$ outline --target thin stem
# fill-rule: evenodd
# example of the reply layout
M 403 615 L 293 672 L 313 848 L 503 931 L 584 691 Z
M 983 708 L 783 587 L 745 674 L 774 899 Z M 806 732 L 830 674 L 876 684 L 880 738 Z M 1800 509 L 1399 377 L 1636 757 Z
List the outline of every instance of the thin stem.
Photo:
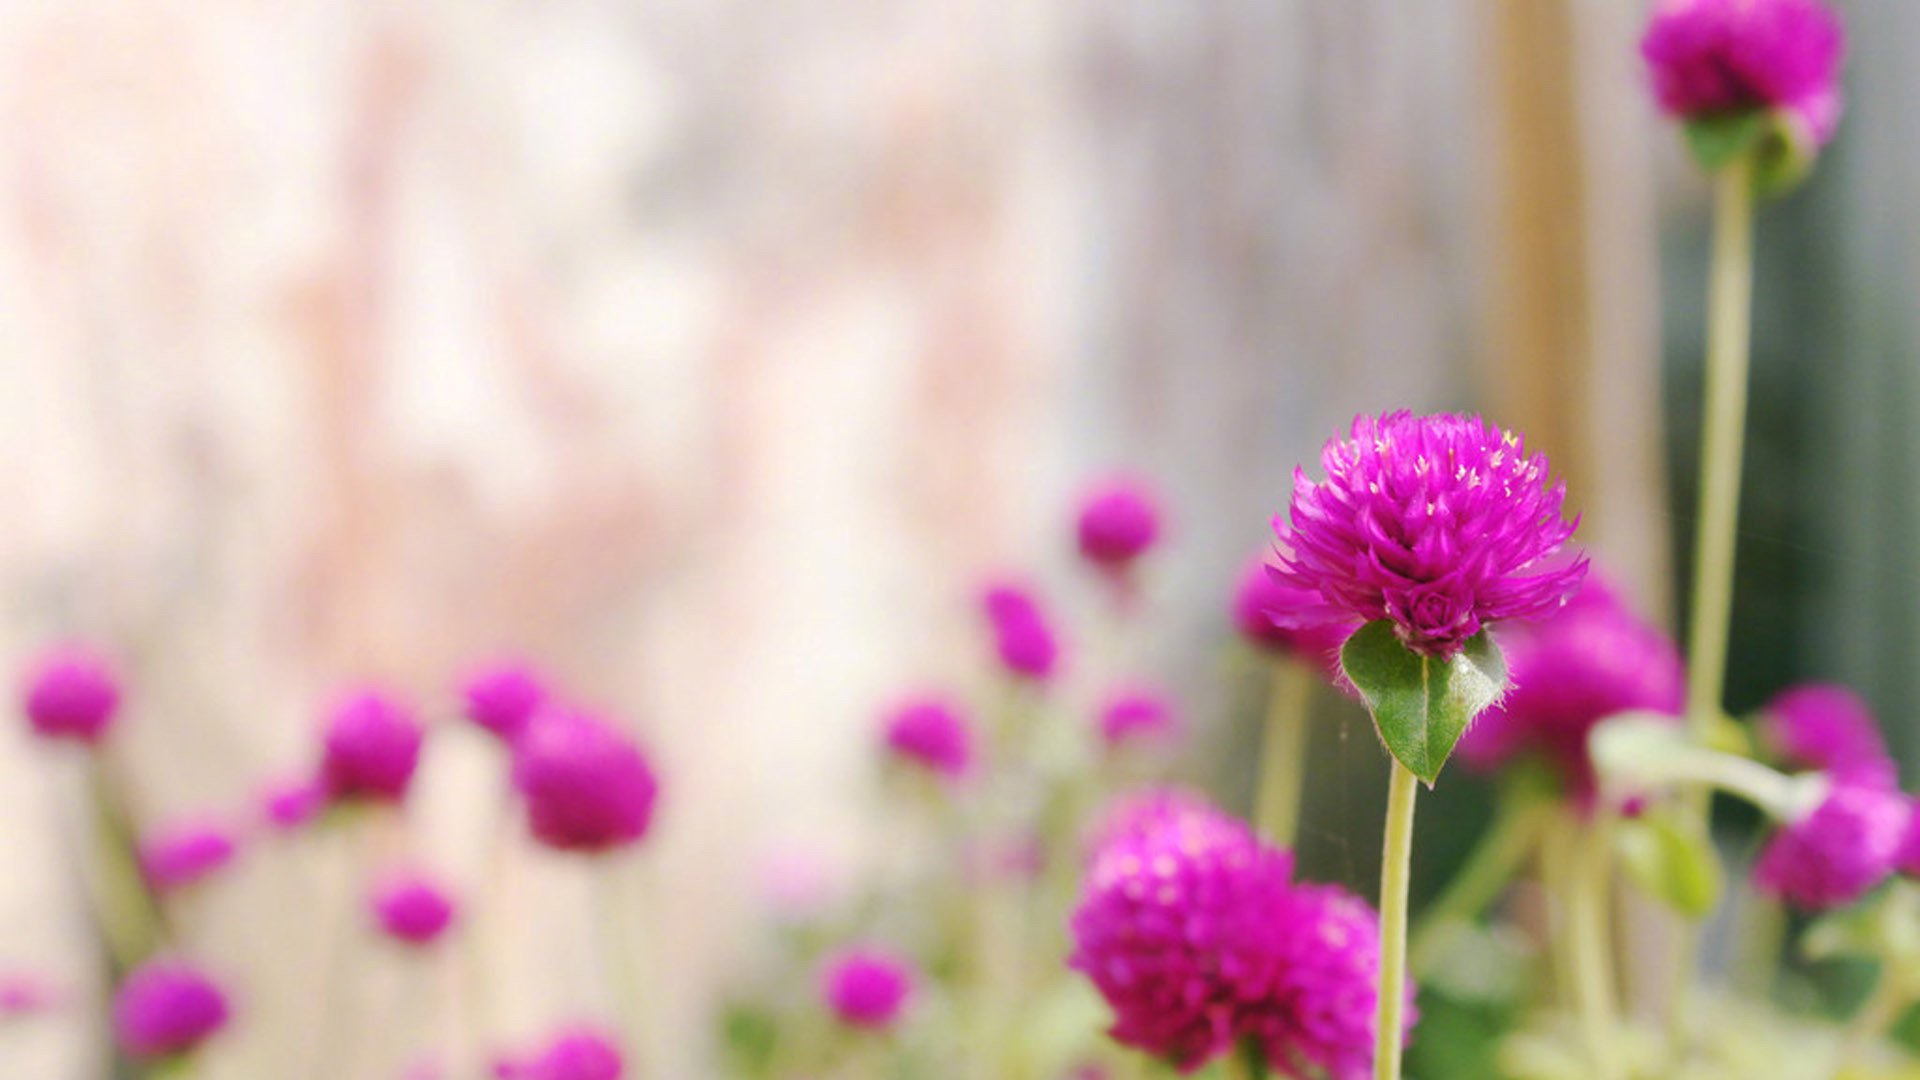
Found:
M 1593 1063 L 1595 1080 L 1619 1080 L 1626 1075 L 1617 1055 L 1618 1033 L 1615 983 L 1611 965 L 1607 895 L 1611 880 L 1605 821 L 1590 828 L 1571 828 L 1566 838 L 1576 849 L 1575 861 L 1566 898 L 1566 925 L 1563 931 L 1569 938 L 1574 993 L 1581 1026 Z
M 1439 897 L 1426 910 L 1411 932 L 1411 969 L 1418 975 L 1429 971 L 1438 960 L 1448 928 L 1474 920 L 1494 901 L 1526 860 L 1542 830 L 1544 816 L 1537 806 L 1520 806 L 1504 804 L 1492 830 L 1484 835 Z
M 1297 835 L 1310 730 L 1306 718 L 1313 691 L 1313 675 L 1302 665 L 1288 658 L 1273 661 L 1256 806 L 1256 822 L 1264 836 L 1277 846 L 1293 848 Z
M 367 846 L 373 842 L 368 822 L 355 815 L 340 823 L 332 839 L 336 878 L 325 900 L 333 905 L 329 922 L 324 925 L 322 976 L 314 1004 L 315 1024 L 307 1075 L 312 1080 L 324 1080 L 339 1073 L 329 1069 L 352 1055 L 357 1017 L 350 1015 L 354 1001 L 351 991 L 357 940 L 355 911 Z
M 626 888 L 627 867 L 616 856 L 592 868 L 595 876 L 591 887 L 597 904 L 596 917 L 606 978 L 611 992 L 618 1028 L 622 1034 L 630 1061 L 644 1064 L 651 1047 L 647 1045 L 645 996 L 638 966 L 638 946 L 634 935 Z
M 1381 956 L 1377 987 L 1374 1080 L 1400 1080 L 1403 1045 L 1408 907 L 1414 817 L 1418 778 L 1396 760 L 1392 764 L 1381 866 Z

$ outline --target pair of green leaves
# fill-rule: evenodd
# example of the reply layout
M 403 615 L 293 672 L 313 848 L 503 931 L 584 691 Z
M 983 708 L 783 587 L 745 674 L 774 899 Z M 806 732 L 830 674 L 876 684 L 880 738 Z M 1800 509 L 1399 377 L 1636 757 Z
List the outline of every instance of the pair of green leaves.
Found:
M 1369 708 L 1382 741 L 1392 756 L 1431 788 L 1470 722 L 1503 695 L 1508 682 L 1507 665 L 1496 643 L 1483 629 L 1452 657 L 1443 660 L 1413 651 L 1400 641 L 1390 620 L 1371 621 L 1350 637 L 1340 653 L 1343 670 Z

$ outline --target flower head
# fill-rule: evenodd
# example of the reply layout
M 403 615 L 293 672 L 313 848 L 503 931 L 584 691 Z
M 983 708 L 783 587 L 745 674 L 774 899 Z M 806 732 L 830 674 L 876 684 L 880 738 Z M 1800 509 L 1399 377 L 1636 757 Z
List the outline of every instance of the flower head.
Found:
M 119 1043 L 128 1055 L 143 1062 L 188 1054 L 220 1031 L 228 1022 L 230 1011 L 226 996 L 210 978 L 196 968 L 179 960 L 157 959 L 137 968 L 120 987 L 114 1001 L 114 1023 Z
M 1080 552 L 1089 562 L 1106 569 L 1125 568 L 1149 549 L 1160 535 L 1161 516 L 1155 497 L 1142 482 L 1129 478 L 1118 478 L 1095 487 L 1083 496 L 1077 518 L 1077 538 Z
M 419 759 L 424 733 L 409 707 L 378 691 L 364 688 L 342 697 L 326 718 L 321 779 L 331 801 L 403 802 Z
M 885 741 L 895 757 L 925 769 L 946 780 L 956 780 L 965 776 L 973 763 L 973 738 L 970 724 L 962 711 L 944 699 L 932 695 L 905 701 L 890 711 L 885 722 Z
M 1553 616 L 1505 635 L 1501 639 L 1513 680 L 1505 699 L 1479 716 L 1460 743 L 1460 751 L 1470 765 L 1493 769 L 1520 755 L 1537 756 L 1553 768 L 1575 800 L 1586 801 L 1595 792 L 1594 774 L 1587 748 L 1588 735 L 1601 720 L 1625 711 L 1643 711 L 1677 718 L 1683 709 L 1684 675 L 1678 649 L 1664 632 L 1637 617 L 1604 585 L 1590 581 L 1578 596 Z
M 616 1040 L 606 1033 L 590 1027 L 574 1027 L 557 1034 L 539 1054 L 507 1074 L 525 1080 L 621 1080 L 625 1073 L 623 1060 Z
M 259 796 L 259 811 L 261 818 L 268 827 L 281 832 L 293 832 L 314 820 L 325 806 L 327 793 L 319 782 L 308 777 L 290 777 L 271 781 L 263 787 Z
M 513 772 L 515 785 L 525 799 L 532 834 L 543 844 L 560 850 L 598 852 L 624 847 L 642 839 L 650 827 L 659 784 L 649 762 L 632 740 L 599 717 L 571 709 L 550 707 L 535 715 L 515 745 Z
M 1272 559 L 1262 556 L 1249 561 L 1242 570 L 1235 589 L 1231 608 L 1235 625 L 1244 640 L 1264 652 L 1286 656 L 1305 662 L 1331 677 L 1337 677 L 1339 649 L 1360 623 L 1350 612 L 1330 607 L 1317 591 L 1302 589 L 1282 581 Z
M 1764 848 L 1754 870 L 1755 882 L 1765 894 L 1781 897 L 1802 910 L 1819 911 L 1852 902 L 1889 876 L 1901 851 L 1913 813 L 1907 799 L 1898 793 L 1872 787 L 1839 783 L 1811 813 L 1779 830 Z
M 1792 121 L 1809 144 L 1818 148 L 1833 135 L 1843 106 L 1838 74 L 1845 48 L 1844 31 L 1837 15 L 1819 0 L 1664 0 L 1656 9 L 1640 46 L 1663 110 L 1685 120 L 1763 109 L 1778 110 Z
M 98 743 L 110 729 L 118 710 L 121 694 L 118 680 L 108 662 L 97 654 L 78 647 L 62 647 L 46 653 L 31 665 L 22 684 L 23 709 L 34 732 L 43 738 L 65 740 L 88 744 Z
M 1109 694 L 1099 707 L 1098 722 L 1101 738 L 1110 750 L 1141 742 L 1167 742 L 1177 737 L 1180 727 L 1178 707 L 1167 693 L 1156 688 L 1144 685 L 1122 686 Z
M 1380 946 L 1378 913 L 1365 901 L 1337 886 L 1302 886 L 1294 888 L 1276 921 L 1283 929 L 1274 987 L 1264 1007 L 1255 1009 L 1245 1025 L 1272 1067 L 1285 1076 L 1317 1075 L 1316 1068 L 1333 1080 L 1361 1080 L 1371 1074 Z
M 372 915 L 382 931 L 395 941 L 405 945 L 424 946 L 437 941 L 455 920 L 457 913 L 456 903 L 447 889 L 431 877 L 418 871 L 399 871 L 391 874 L 377 884 L 368 901 Z
M 193 818 L 166 825 L 141 841 L 137 855 L 143 874 L 155 890 L 163 893 L 175 891 L 203 881 L 231 863 L 239 850 L 232 830 L 223 823 L 206 818 Z
M 836 1016 L 848 1026 L 873 1030 L 885 1029 L 893 1024 L 911 997 L 914 979 L 911 965 L 895 954 L 875 947 L 861 946 L 846 950 L 830 959 L 820 975 L 820 993 Z
M 504 740 L 510 741 L 516 737 L 548 698 L 547 686 L 540 674 L 527 664 L 511 661 L 501 661 L 476 669 L 463 684 L 461 693 L 466 717 L 478 726 Z
M 983 595 L 982 604 L 993 634 L 996 652 L 1003 666 L 1014 676 L 1044 682 L 1054 673 L 1058 664 L 1060 647 L 1052 626 L 1038 600 L 1030 590 L 1010 583 L 991 586 Z
M 1759 728 L 1761 742 L 1772 755 L 1788 768 L 1830 772 L 1838 781 L 1890 788 L 1897 787 L 1897 769 L 1870 708 L 1857 694 L 1842 686 L 1831 684 L 1805 684 L 1784 690 L 1763 708 Z

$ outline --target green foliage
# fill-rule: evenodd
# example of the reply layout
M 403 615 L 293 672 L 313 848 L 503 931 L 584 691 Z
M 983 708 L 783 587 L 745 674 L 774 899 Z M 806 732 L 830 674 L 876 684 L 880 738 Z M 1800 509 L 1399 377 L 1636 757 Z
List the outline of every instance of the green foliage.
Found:
M 1390 621 L 1380 619 L 1359 629 L 1341 650 L 1342 667 L 1367 704 L 1383 743 L 1395 758 L 1431 788 L 1469 723 L 1503 693 L 1509 679 L 1504 659 L 1495 641 L 1484 631 L 1474 636 L 1458 654 L 1445 660 L 1413 652 L 1399 640 Z
M 1632 881 L 1648 894 L 1689 918 L 1700 919 L 1711 913 L 1719 901 L 1724 887 L 1722 868 L 1709 840 L 1698 831 L 1682 828 L 1665 815 L 1652 815 L 1620 822 L 1614 831 L 1614 847 L 1621 867 Z

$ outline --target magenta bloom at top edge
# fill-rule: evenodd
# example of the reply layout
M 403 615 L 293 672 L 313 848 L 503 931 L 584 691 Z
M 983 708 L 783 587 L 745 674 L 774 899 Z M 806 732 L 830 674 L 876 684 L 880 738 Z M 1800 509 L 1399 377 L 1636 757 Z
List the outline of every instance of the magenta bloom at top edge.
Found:
M 1329 440 L 1321 455 L 1326 479 L 1316 482 L 1297 469 L 1289 521 L 1274 524 L 1284 552 L 1277 574 L 1283 584 L 1318 594 L 1328 605 L 1364 621 L 1390 619 L 1400 640 L 1411 650 L 1439 658 L 1451 657 L 1485 626 L 1505 619 L 1541 617 L 1558 609 L 1579 587 L 1588 566 L 1583 556 L 1561 564 L 1551 561 L 1570 540 L 1576 525 L 1563 516 L 1564 483 L 1551 478 L 1544 454 L 1529 454 L 1521 438 L 1474 416 L 1444 414 L 1420 416 L 1403 411 L 1356 417 L 1348 437 Z
M 844 1023 L 856 1028 L 879 1029 L 892 1025 L 911 997 L 914 980 L 913 969 L 905 959 L 889 951 L 875 947 L 861 946 L 848 949 L 829 959 L 821 974 L 821 992 L 836 1016 Z
M 1838 15 L 1821 0 L 1665 0 L 1656 7 L 1640 46 L 1660 105 L 1667 113 L 1685 119 L 1735 114 L 1750 109 L 1780 109 L 1814 148 L 1826 143 L 1836 130 L 1843 105 L 1839 74 L 1845 51 L 1845 32 Z
M 547 684 L 538 671 L 526 663 L 510 660 L 502 660 L 478 667 L 469 674 L 461 686 L 461 694 L 465 716 L 476 725 L 502 739 L 512 741 L 549 697 Z
M 1761 742 L 1768 752 L 1788 769 L 1827 771 L 1841 782 L 1891 788 L 1898 787 L 1898 772 L 1870 706 L 1854 692 L 1842 685 L 1813 683 L 1793 686 L 1777 695 L 1763 707 L 1758 727 Z
M 360 689 L 344 695 L 329 712 L 323 736 L 322 783 L 331 801 L 403 802 L 420 756 L 424 732 L 411 710 L 396 698 L 374 689 Z
M 1142 555 L 1157 541 L 1161 528 L 1161 514 L 1155 497 L 1144 483 L 1130 478 L 1118 478 L 1094 487 L 1083 496 L 1076 522 L 1077 543 L 1082 556 L 1096 565 L 1109 568 L 1122 568 Z
M 87 649 L 75 646 L 53 648 L 35 660 L 25 673 L 21 691 L 22 706 L 34 733 L 44 738 L 68 740 L 88 744 L 98 743 L 109 731 L 118 712 L 121 696 L 120 684 L 111 664 L 103 657 Z
M 505 1073 L 520 1080 L 620 1080 L 625 1074 L 625 1064 L 617 1042 L 610 1034 L 593 1027 L 576 1026 L 557 1032 L 536 1056 Z

